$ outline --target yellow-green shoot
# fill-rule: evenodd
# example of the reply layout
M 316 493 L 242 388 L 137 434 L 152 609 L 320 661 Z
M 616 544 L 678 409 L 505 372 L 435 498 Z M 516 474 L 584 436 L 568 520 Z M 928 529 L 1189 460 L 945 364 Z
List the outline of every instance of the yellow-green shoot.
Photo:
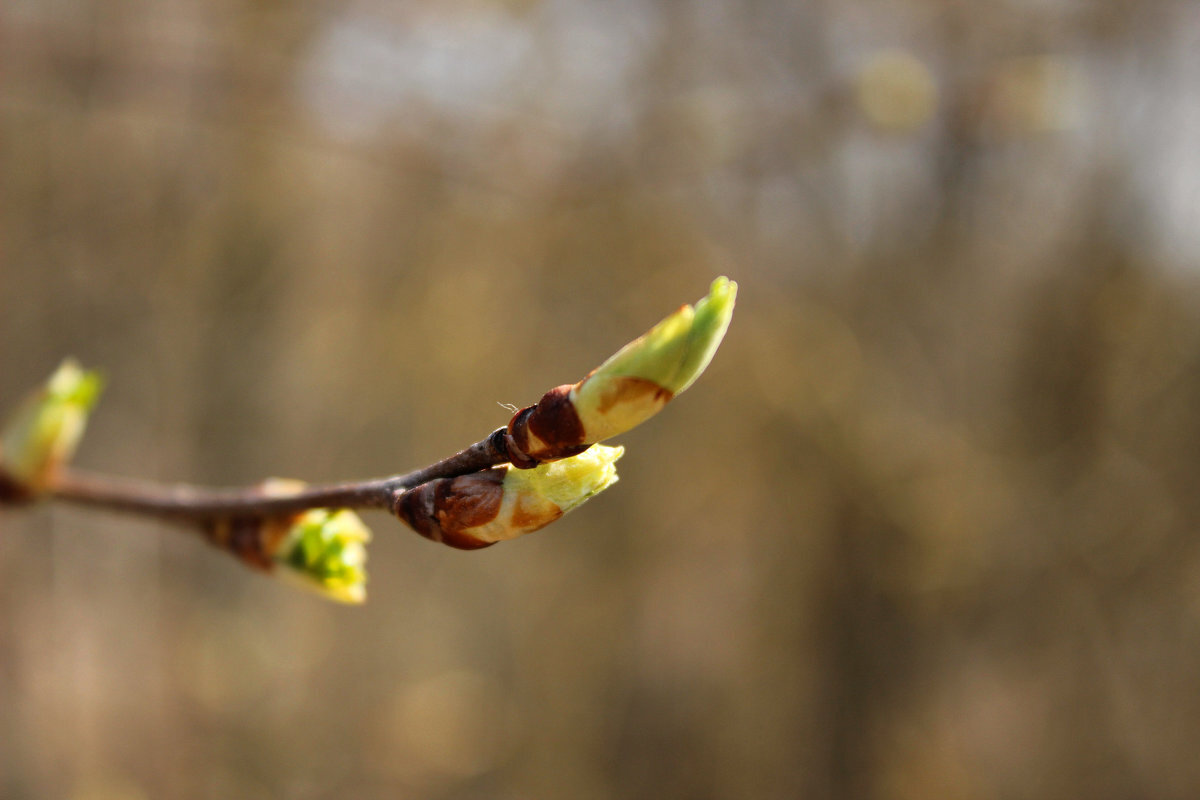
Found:
M 102 387 L 102 380 L 96 372 L 84 370 L 74 360 L 68 359 L 56 370 L 43 387 L 27 398 L 6 423 L 0 436 L 0 466 L 7 478 L 34 496 L 44 489 L 59 468 L 72 458 L 85 429 L 88 415 L 98 398 Z
M 714 281 L 708 294 L 693 306 L 685 305 L 659 323 L 645 334 L 624 347 L 572 388 L 570 398 L 582 425 L 586 442 L 602 441 L 629 430 L 660 411 L 667 402 L 691 386 L 710 363 L 728 328 L 735 305 L 737 284 L 721 276 Z
M 352 510 L 313 509 L 296 516 L 274 555 L 277 568 L 285 570 L 282 574 L 297 578 L 306 586 L 332 599 L 351 604 L 362 604 L 366 597 L 366 544 L 370 539 L 370 531 Z

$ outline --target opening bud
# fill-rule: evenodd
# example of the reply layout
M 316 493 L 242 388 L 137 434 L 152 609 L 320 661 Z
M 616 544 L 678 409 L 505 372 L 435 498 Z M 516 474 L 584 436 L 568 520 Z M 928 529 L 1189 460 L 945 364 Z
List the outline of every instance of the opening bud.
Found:
M 276 562 L 305 585 L 332 599 L 345 603 L 358 604 L 365 602 L 366 566 L 366 544 L 370 539 L 370 532 L 357 514 L 349 510 L 316 509 L 305 512 L 294 519 L 284 536 L 275 558 Z
M 216 546 L 231 553 L 252 568 L 278 575 L 340 602 L 358 604 L 365 601 L 366 565 L 366 544 L 371 538 L 371 533 L 355 512 L 344 509 L 313 509 L 297 514 L 274 517 L 237 517 L 214 520 L 206 529 L 206 537 Z M 273 479 L 259 487 L 265 496 L 284 496 L 304 487 L 303 482 Z
M 42 388 L 26 398 L 9 419 L 0 433 L 0 490 L 15 495 L 35 496 L 43 490 L 60 467 L 71 459 L 84 432 L 89 412 L 99 397 L 102 381 L 97 372 L 83 370 L 74 360 L 68 359 L 63 362 Z
M 422 536 L 461 549 L 478 549 L 540 529 L 618 481 L 615 463 L 623 454 L 624 448 L 596 445 L 579 454 L 523 471 L 507 465 L 453 478 L 435 479 L 401 494 L 394 505 L 394 512 Z
M 737 284 L 721 276 L 712 283 L 709 294 L 692 306 L 685 305 L 636 340 L 626 345 L 577 384 L 560 386 L 545 394 L 538 404 L 519 411 L 508 424 L 507 439 L 516 464 L 522 467 L 574 454 L 588 444 L 608 439 L 635 427 L 660 411 L 672 398 L 687 389 L 707 367 L 726 332 L 735 306 Z

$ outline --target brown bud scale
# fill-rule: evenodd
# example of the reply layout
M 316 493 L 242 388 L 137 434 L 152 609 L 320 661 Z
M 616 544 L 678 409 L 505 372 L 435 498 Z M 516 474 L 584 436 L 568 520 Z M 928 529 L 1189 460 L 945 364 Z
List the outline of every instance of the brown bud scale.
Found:
M 467 530 L 494 520 L 499 512 L 503 498 L 504 469 L 490 469 L 460 477 L 435 479 L 405 492 L 398 498 L 394 507 L 394 512 L 419 534 L 429 539 L 460 549 L 479 549 L 495 543 L 474 538 Z
M 537 404 L 518 411 L 509 422 L 506 439 L 513 465 L 519 468 L 531 468 L 540 463 L 576 455 L 586 450 L 590 443 L 585 443 L 585 432 L 581 421 L 570 399 L 572 385 L 565 384 L 548 391 Z
M 552 514 L 548 514 L 547 509 L 549 503 L 537 502 L 532 498 L 520 496 L 515 504 L 511 517 L 512 527 L 519 529 L 535 530 L 549 524 L 563 515 L 562 510 L 555 508 Z
M 206 538 L 215 546 L 232 554 L 248 566 L 261 571 L 270 571 L 274 564 L 272 555 L 280 540 L 291 526 L 293 518 L 280 519 L 244 516 L 216 519 L 206 525 L 204 531 Z
M 3 469 L 0 469 L 0 504 L 13 504 L 26 503 L 33 500 L 33 494 L 23 485 L 5 473 Z

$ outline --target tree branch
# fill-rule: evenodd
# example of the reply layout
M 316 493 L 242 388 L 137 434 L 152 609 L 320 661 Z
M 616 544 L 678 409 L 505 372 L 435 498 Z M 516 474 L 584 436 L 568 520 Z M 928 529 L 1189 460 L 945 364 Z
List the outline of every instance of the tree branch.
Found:
M 617 481 L 615 466 L 624 449 L 598 444 L 641 424 L 692 383 L 708 365 L 730 322 L 737 284 L 719 277 L 695 307 L 684 305 L 577 382 L 552 388 L 534 405 L 518 410 L 504 427 L 450 457 L 413 472 L 382 479 L 309 487 L 298 481 L 269 480 L 246 488 L 216 489 L 132 479 L 72 470 L 68 465 L 102 385 L 100 377 L 69 359 L 0 426 L 0 505 L 22 505 L 46 498 L 195 525 L 211 543 L 256 569 L 299 575 L 308 585 L 339 601 L 357 603 L 365 599 L 365 545 L 371 534 L 353 510 L 371 508 L 389 511 L 422 536 L 460 549 L 478 549 L 540 529 Z
M 451 478 L 476 472 L 513 460 L 508 447 L 504 428 L 499 428 L 486 438 L 451 456 L 421 469 L 389 478 L 307 487 L 282 495 L 271 495 L 259 486 L 235 489 L 214 489 L 182 484 L 169 484 L 91 473 L 64 468 L 50 480 L 45 491 L 53 497 L 71 503 L 120 511 L 146 514 L 173 520 L 202 522 L 223 517 L 264 517 L 295 513 L 317 508 L 372 509 L 394 510 L 401 494 L 436 478 Z

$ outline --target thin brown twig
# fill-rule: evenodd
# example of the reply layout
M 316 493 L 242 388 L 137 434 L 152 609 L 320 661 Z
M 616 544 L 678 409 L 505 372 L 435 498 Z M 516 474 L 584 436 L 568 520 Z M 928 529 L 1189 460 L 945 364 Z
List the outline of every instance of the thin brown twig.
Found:
M 470 474 L 512 460 L 503 427 L 484 439 L 445 459 L 413 472 L 388 478 L 310 487 L 283 496 L 271 496 L 261 487 L 214 489 L 181 484 L 168 484 L 62 469 L 47 489 L 48 494 L 63 501 L 120 511 L 145 514 L 182 521 L 200 521 L 225 517 L 265 517 L 299 512 L 313 508 L 393 509 L 401 494 L 432 479 Z

